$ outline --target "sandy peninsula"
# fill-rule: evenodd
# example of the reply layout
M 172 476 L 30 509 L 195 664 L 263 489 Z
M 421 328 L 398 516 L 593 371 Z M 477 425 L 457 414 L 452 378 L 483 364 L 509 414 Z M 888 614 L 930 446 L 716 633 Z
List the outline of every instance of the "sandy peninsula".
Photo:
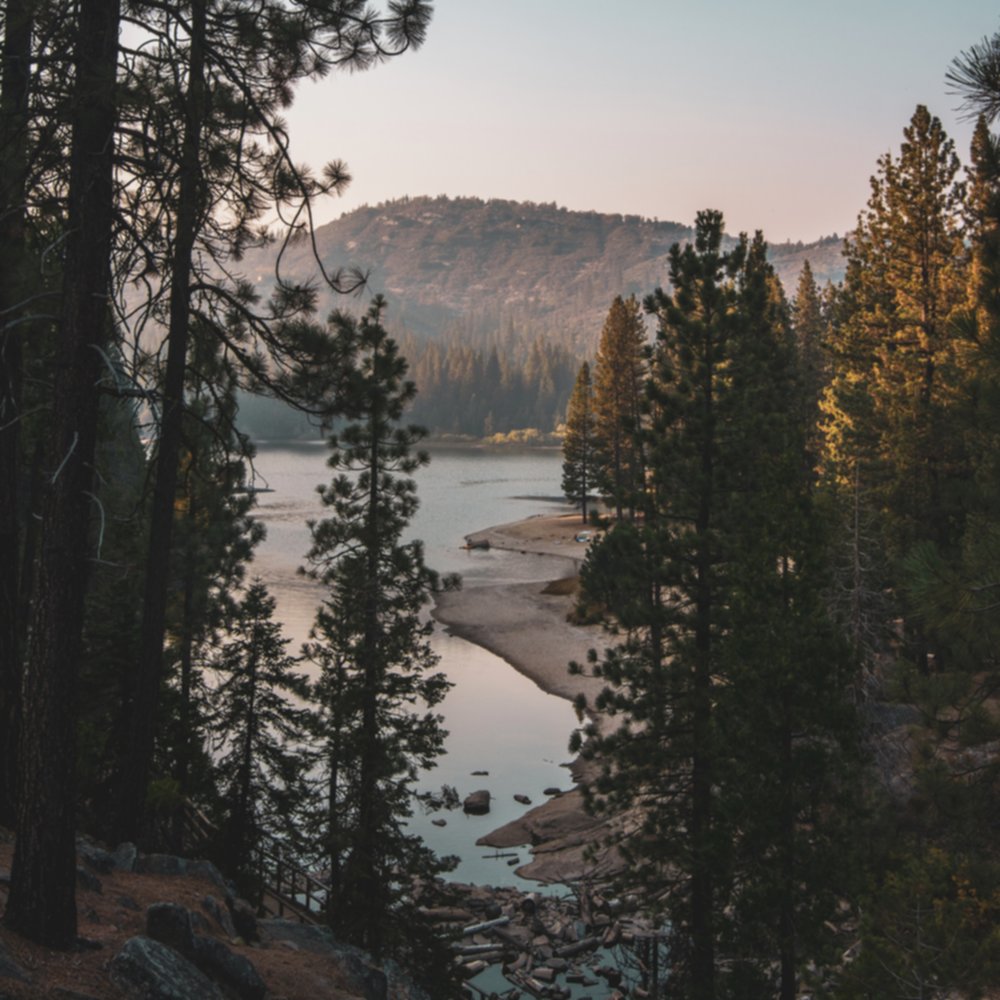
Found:
M 569 661 L 585 662 L 590 648 L 604 650 L 608 639 L 599 626 L 577 627 L 566 620 L 575 600 L 571 594 L 546 592 L 547 582 L 476 586 L 439 595 L 433 614 L 449 631 L 495 653 L 549 693 L 572 700 L 582 693 L 590 700 L 601 690 L 601 681 L 568 673 Z M 587 543 L 574 541 L 582 526 L 579 514 L 538 516 L 473 533 L 465 539 L 472 548 L 486 543 L 493 548 L 553 557 L 553 579 L 565 577 L 567 565 L 577 570 L 585 555 Z
M 477 586 L 439 595 L 433 614 L 449 631 L 497 654 L 547 692 L 573 701 L 581 693 L 591 704 L 603 686 L 601 680 L 568 672 L 569 661 L 586 662 L 589 649 L 605 650 L 610 640 L 599 626 L 576 627 L 566 620 L 575 599 L 565 586 L 550 587 L 551 581 Z M 569 881 L 611 874 L 621 863 L 616 851 L 606 852 L 596 864 L 585 860 L 587 846 L 605 838 L 610 830 L 609 821 L 596 819 L 585 812 L 581 791 L 575 789 L 531 809 L 525 815 L 480 839 L 479 843 L 499 848 L 531 843 L 534 859 L 517 873 L 542 882 Z M 587 543 L 575 540 L 582 527 L 578 514 L 555 516 L 538 516 L 474 533 L 465 539 L 470 544 L 552 557 L 553 579 L 563 579 L 575 573 L 585 554 Z M 574 768 L 574 778 L 580 780 L 580 768 Z

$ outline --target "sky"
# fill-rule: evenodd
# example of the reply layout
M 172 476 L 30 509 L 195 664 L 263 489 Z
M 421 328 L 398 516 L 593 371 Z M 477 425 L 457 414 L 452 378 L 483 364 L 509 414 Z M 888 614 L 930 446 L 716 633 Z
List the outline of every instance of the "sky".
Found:
M 868 181 L 881 154 L 897 148 L 917 103 L 931 108 L 966 159 L 971 128 L 956 111 L 960 102 L 944 81 L 949 63 L 965 49 L 1000 29 L 1000 10 L 992 0 L 624 0 L 437 0 L 425 45 L 364 73 L 338 73 L 301 86 L 287 115 L 294 158 L 317 169 L 331 159 L 345 160 L 353 179 L 344 195 L 324 200 L 315 217 L 323 223 L 357 207 L 409 195 L 471 196 L 554 203 L 571 209 L 630 214 L 690 224 L 700 208 L 721 209 L 729 232 L 763 230 L 769 242 L 815 239 L 851 229 L 868 196 Z

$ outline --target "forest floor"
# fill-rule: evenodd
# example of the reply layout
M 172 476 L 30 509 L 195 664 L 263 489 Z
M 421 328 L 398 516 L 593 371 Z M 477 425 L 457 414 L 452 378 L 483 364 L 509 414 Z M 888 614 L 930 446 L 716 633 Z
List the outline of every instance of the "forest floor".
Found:
M 130 938 L 146 934 L 146 908 L 160 902 L 176 903 L 205 918 L 198 932 L 218 938 L 233 952 L 247 957 L 267 986 L 269 1000 L 360 1000 L 360 994 L 348 986 L 343 970 L 335 960 L 313 953 L 306 953 L 279 941 L 250 945 L 228 935 L 211 918 L 203 903 L 207 897 L 220 897 L 220 888 L 206 877 L 193 875 L 159 875 L 115 871 L 91 876 L 77 885 L 78 935 L 87 944 L 77 951 L 61 951 L 36 945 L 0 924 L 0 996 L 5 1000 L 123 1000 L 128 996 L 111 981 L 109 964 Z M 5 907 L 8 888 L 4 875 L 10 872 L 14 843 L 13 835 L 0 827 L 0 913 Z M 4 958 L 12 962 L 29 977 L 24 981 L 4 975 Z

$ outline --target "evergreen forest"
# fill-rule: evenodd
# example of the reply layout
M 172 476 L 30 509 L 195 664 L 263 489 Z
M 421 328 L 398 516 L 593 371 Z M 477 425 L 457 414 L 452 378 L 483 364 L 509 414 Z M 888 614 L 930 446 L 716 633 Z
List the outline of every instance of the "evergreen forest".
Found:
M 363 961 L 407 970 L 414 1000 L 466 997 L 449 941 L 425 917 L 448 902 L 449 857 L 439 857 L 408 829 L 418 776 L 444 752 L 441 704 L 452 682 L 439 670 L 427 607 L 458 580 L 436 575 L 409 534 L 426 433 L 532 440 L 556 432 L 562 445 L 564 494 L 594 534 L 576 581 L 575 623 L 601 624 L 614 641 L 566 670 L 600 678 L 601 694 L 578 700 L 579 728 L 567 739 L 586 767 L 586 807 L 611 823 L 625 873 L 604 891 L 632 899 L 648 920 L 657 973 L 632 995 L 691 1000 L 980 998 L 1000 989 L 1000 577 L 1000 33 L 955 56 L 948 78 L 976 129 L 966 156 L 922 104 L 872 169 L 871 195 L 846 238 L 770 249 L 762 233 L 727 235 L 723 213 L 706 207 L 691 226 L 467 198 L 494 257 L 519 258 L 509 233 L 542 218 L 548 241 L 523 267 L 561 258 L 537 296 L 546 309 L 469 307 L 481 290 L 447 253 L 451 199 L 408 199 L 399 207 L 441 254 L 400 253 L 427 286 L 445 274 L 454 301 L 409 300 L 380 267 L 326 257 L 310 223 L 314 203 L 350 180 L 341 161 L 311 173 L 292 159 L 283 114 L 301 82 L 408 58 L 430 29 L 428 0 L 227 3 L 130 0 L 6 0 L 0 23 L 0 827 L 14 852 L 3 890 L 3 935 L 75 955 L 81 950 L 78 838 L 160 854 L 207 856 L 246 900 L 265 905 L 267 859 L 297 866 L 318 888 L 307 913 Z M 246 412 L 261 402 L 326 435 L 329 473 L 302 570 L 323 592 L 307 644 L 291 650 L 266 584 L 250 573 L 260 536 Z M 642 265 L 607 262 L 628 241 L 642 247 Z M 356 211 L 341 226 L 374 226 L 388 208 Z M 576 257 L 591 242 L 601 266 Z

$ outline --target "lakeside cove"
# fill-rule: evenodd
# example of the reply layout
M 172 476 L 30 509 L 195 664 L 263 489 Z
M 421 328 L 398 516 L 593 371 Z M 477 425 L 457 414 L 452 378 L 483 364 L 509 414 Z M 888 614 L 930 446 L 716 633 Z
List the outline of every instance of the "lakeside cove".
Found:
M 569 672 L 570 661 L 585 662 L 590 649 L 603 652 L 610 643 L 600 626 L 579 626 L 567 621 L 575 598 L 568 587 L 551 586 L 551 582 L 481 584 L 438 595 L 433 615 L 449 631 L 492 652 L 536 684 L 541 690 L 573 702 L 581 693 L 591 703 L 604 685 L 599 679 Z M 500 849 L 529 845 L 533 860 L 515 870 L 520 877 L 544 883 L 592 881 L 619 871 L 622 863 L 616 852 L 604 852 L 595 862 L 584 859 L 586 849 L 595 847 L 609 835 L 611 821 L 589 815 L 584 808 L 582 791 L 576 787 L 553 797 L 478 839 L 477 844 Z M 586 552 L 586 543 L 575 541 L 581 525 L 579 514 L 539 515 L 470 533 L 465 540 L 471 549 L 483 546 L 532 556 L 552 557 L 553 580 L 567 579 L 567 565 L 574 576 Z M 580 760 L 569 765 L 575 783 L 587 779 Z

